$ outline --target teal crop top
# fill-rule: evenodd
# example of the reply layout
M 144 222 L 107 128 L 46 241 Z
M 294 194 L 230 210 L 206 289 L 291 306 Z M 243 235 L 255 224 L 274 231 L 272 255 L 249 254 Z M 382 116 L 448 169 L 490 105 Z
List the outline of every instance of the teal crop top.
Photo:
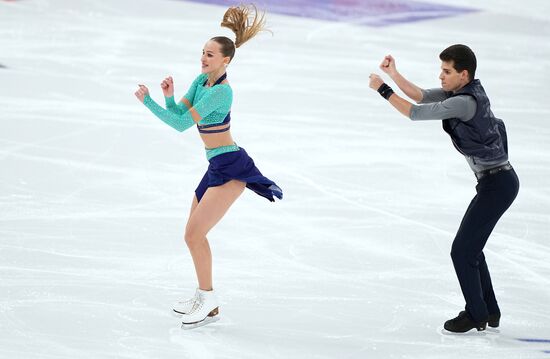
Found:
M 188 100 L 191 105 L 197 112 L 201 118 L 197 125 L 200 133 L 215 133 L 227 131 L 229 127 L 219 130 L 206 130 L 205 128 L 222 125 L 229 123 L 230 117 L 230 110 L 232 102 L 232 90 L 230 86 L 226 84 L 219 84 L 226 78 L 225 74 L 211 87 L 204 87 L 208 78 L 206 74 L 200 74 L 193 82 L 184 98 Z M 196 124 L 186 106 L 181 100 L 177 105 L 172 97 L 165 97 L 166 109 L 157 104 L 149 95 L 145 95 L 143 104 L 156 116 L 171 127 L 182 132 Z M 240 149 L 235 145 L 230 145 L 213 148 L 206 148 L 206 154 L 208 159 L 223 153 L 237 151 Z
M 217 84 L 211 87 L 204 87 L 204 84 L 207 79 L 207 74 L 201 74 L 194 80 L 185 97 L 197 112 L 202 119 L 198 122 L 199 126 L 221 125 L 229 114 L 232 101 L 232 90 L 230 86 L 225 84 Z M 181 132 L 191 127 L 195 124 L 190 112 L 182 101 L 176 105 L 173 97 L 165 98 L 167 110 L 158 105 L 149 95 L 146 95 L 143 103 L 151 112 L 168 125 Z

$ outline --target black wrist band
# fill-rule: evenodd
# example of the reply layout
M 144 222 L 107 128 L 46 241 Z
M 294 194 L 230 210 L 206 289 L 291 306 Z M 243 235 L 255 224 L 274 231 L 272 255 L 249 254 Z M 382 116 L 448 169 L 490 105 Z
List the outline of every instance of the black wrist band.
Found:
M 389 100 L 390 96 L 395 93 L 394 92 L 393 89 L 385 83 L 383 83 L 378 89 L 377 91 L 381 96 L 387 100 Z

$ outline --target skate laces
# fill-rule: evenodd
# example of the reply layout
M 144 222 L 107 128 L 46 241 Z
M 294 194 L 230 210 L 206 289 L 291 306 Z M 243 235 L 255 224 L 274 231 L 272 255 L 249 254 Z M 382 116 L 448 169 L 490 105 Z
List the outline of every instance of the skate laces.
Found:
M 196 298 L 194 297 L 183 301 L 179 301 L 178 304 L 183 305 L 189 304 L 195 302 L 196 300 Z
M 202 293 L 198 292 L 195 298 L 195 303 L 194 303 L 192 308 L 189 313 L 190 314 L 192 314 L 201 310 L 204 304 L 204 299 Z
M 195 302 L 197 298 L 199 293 L 197 292 L 196 291 L 193 297 L 186 300 L 180 301 L 177 303 L 182 304 L 189 304 Z

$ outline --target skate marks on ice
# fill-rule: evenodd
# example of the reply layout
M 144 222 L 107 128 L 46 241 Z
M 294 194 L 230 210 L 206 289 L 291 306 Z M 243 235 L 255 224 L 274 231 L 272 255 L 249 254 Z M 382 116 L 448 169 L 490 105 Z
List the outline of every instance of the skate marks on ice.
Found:
M 6 68 L 8 67 L 0 63 L 0 69 Z
M 516 338 L 516 340 L 525 343 L 529 344 L 529 347 L 535 348 L 543 353 L 548 354 L 550 354 L 550 339 L 538 338 Z
M 419 228 L 422 228 L 428 231 L 453 238 L 455 233 L 428 223 L 375 206 L 359 202 L 354 198 L 344 193 L 336 191 L 332 188 L 322 185 L 307 176 L 296 171 L 291 172 L 287 172 L 283 169 L 279 170 L 287 176 L 295 178 L 297 180 L 307 184 L 311 188 L 326 196 L 333 198 L 338 201 L 363 210 L 367 210 L 381 215 L 393 220 Z M 485 252 L 490 254 L 496 258 L 517 270 L 524 273 L 530 277 L 535 278 L 542 283 L 550 284 L 550 280 L 545 276 L 540 274 L 521 263 L 518 258 L 508 256 L 508 255 L 486 247 Z M 533 257 L 540 251 L 539 247 L 533 249 L 529 248 L 523 249 L 529 257 Z M 518 240 L 519 238 L 509 234 L 501 233 L 497 234 L 502 238 L 508 240 Z M 345 186 L 344 182 L 341 186 Z
M 518 356 L 527 351 L 538 351 L 546 354 L 550 354 L 550 339 L 538 338 L 520 338 L 508 335 L 502 332 L 500 329 L 488 327 L 486 330 L 482 331 L 471 330 L 465 333 L 453 333 L 445 330 L 442 325 L 436 328 L 437 334 L 441 334 L 443 343 L 451 344 L 453 342 L 477 346 L 491 346 L 506 347 L 508 350 L 517 352 Z M 518 346 L 518 342 L 525 344 Z
M 176 346 L 180 352 L 180 358 L 199 358 L 216 357 L 211 355 L 212 351 L 212 347 L 218 347 L 223 345 L 228 352 L 233 352 L 232 348 L 227 346 L 223 333 L 230 333 L 226 330 L 233 325 L 232 321 L 225 318 L 217 323 L 212 322 L 189 328 L 184 328 L 180 320 L 180 325 L 175 325 L 168 330 L 168 339 L 171 344 Z M 237 352 L 234 357 L 238 357 Z M 227 358 L 231 358 L 228 354 Z

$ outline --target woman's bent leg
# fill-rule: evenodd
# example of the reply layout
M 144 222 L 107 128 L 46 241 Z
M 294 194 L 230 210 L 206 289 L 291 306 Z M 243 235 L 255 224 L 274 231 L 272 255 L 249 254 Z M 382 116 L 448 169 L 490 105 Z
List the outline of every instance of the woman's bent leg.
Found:
M 192 210 L 186 227 L 185 240 L 193 259 L 200 289 L 205 290 L 212 290 L 212 257 L 208 241 L 206 237 L 207 233 L 221 220 L 229 208 L 242 193 L 246 184 L 240 181 L 233 180 L 220 186 L 210 187 L 194 209 L 192 205 Z

